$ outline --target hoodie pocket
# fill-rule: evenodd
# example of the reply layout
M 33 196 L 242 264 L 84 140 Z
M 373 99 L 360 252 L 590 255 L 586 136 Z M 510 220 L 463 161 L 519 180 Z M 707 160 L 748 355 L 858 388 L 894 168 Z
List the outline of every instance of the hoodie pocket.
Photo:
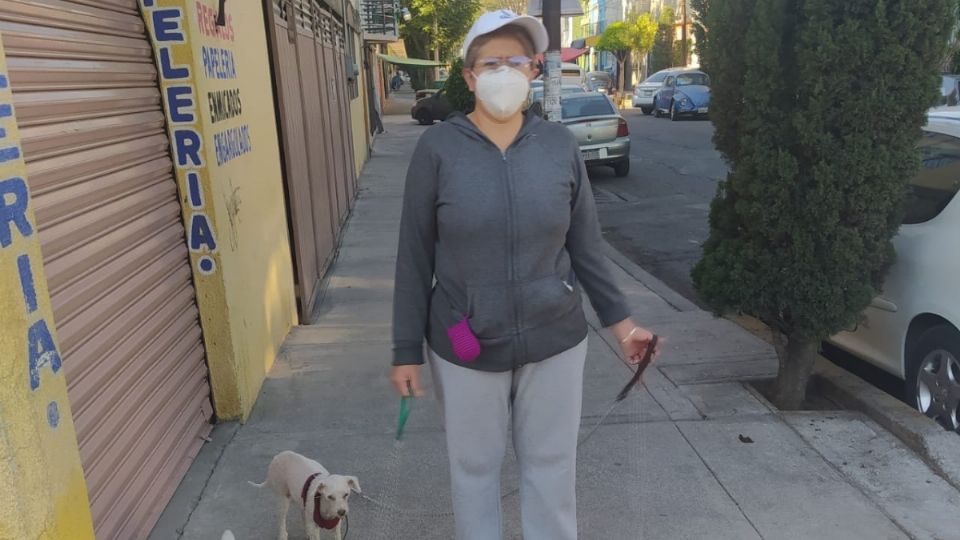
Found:
M 556 276 L 552 275 L 547 277 L 521 282 L 495 284 L 469 285 L 467 289 L 468 296 L 470 325 L 477 337 L 485 339 L 491 339 L 513 334 L 518 327 L 522 330 L 539 327 L 562 317 L 577 307 L 579 303 L 579 291 L 573 284 Z

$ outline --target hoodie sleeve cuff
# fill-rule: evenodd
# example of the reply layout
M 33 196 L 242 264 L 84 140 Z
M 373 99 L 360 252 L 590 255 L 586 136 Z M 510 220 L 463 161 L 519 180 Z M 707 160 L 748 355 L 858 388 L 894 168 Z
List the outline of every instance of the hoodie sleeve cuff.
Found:
M 623 321 L 631 316 L 630 308 L 624 303 L 618 303 L 597 312 L 597 315 L 603 327 L 606 328 Z
M 392 366 L 415 365 L 420 365 L 424 364 L 423 352 L 423 348 L 422 344 L 410 345 L 396 345 L 393 350 L 393 359 Z

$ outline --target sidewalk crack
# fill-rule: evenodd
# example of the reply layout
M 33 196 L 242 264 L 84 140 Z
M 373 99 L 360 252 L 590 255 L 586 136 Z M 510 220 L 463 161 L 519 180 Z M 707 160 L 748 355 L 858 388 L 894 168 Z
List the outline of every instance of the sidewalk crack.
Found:
M 189 512 L 181 527 L 177 528 L 177 536 L 176 540 L 182 540 L 189 523 L 204 497 L 210 482 L 213 476 L 217 470 L 224 455 L 227 449 L 233 442 L 242 429 L 242 426 L 237 429 L 235 429 L 229 440 L 222 445 L 221 449 L 207 475 L 198 496 L 194 499 Z
M 700 460 L 723 491 L 734 504 L 742 516 L 756 533 L 759 538 L 764 539 L 756 524 L 749 518 L 738 501 L 721 481 L 716 473 L 703 457 L 699 451 L 692 443 L 683 431 L 679 427 L 675 422 L 674 427 L 680 435 Z

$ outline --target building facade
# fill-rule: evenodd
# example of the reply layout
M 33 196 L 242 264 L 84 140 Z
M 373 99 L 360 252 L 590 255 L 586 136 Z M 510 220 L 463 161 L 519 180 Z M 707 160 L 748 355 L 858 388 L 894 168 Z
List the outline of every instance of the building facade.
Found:
M 0 353 L 4 374 L 0 382 L 0 538 L 145 539 L 216 421 L 245 420 L 291 326 L 310 319 L 323 277 L 353 203 L 358 173 L 370 150 L 358 1 L 278 0 L 239 3 L 214 0 L 13 0 L 0 4 L 0 319 Z

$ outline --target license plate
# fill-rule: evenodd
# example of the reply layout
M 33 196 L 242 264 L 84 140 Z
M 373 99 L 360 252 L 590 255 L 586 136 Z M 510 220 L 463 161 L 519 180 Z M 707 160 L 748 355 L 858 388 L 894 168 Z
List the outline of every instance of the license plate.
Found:
M 651 96 L 652 96 L 653 92 L 651 91 L 643 91 L 643 95 L 648 97 Z
M 608 153 L 606 148 L 602 148 L 595 150 L 588 150 L 583 152 L 583 157 L 585 161 L 589 161 L 601 159 L 604 159 L 608 157 Z
M 708 107 L 701 107 L 696 111 L 700 114 L 707 114 L 708 112 Z

